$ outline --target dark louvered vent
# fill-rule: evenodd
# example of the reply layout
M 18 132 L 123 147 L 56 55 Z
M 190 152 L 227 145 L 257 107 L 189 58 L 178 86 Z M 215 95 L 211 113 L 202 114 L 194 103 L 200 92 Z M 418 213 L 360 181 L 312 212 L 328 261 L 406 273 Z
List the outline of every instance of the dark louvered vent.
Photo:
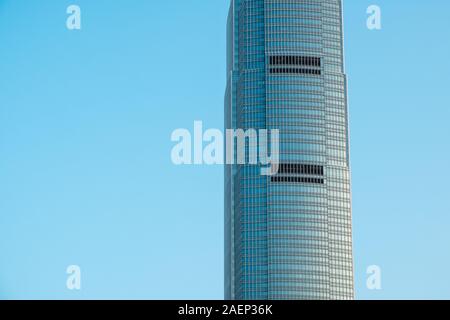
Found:
M 272 56 L 269 58 L 270 66 L 269 72 L 272 74 L 298 74 L 317 75 L 321 75 L 321 64 L 322 66 L 321 58 L 317 57 L 305 56 L 288 56 L 284 55 L 282 56 Z
M 270 177 L 272 182 L 302 183 L 324 184 L 324 166 L 319 165 L 282 163 L 284 164 L 280 164 L 278 172 L 276 176 Z
M 321 59 L 318 57 L 295 56 L 271 56 L 270 59 L 270 65 L 273 66 L 302 66 L 317 67 L 321 67 Z
M 309 183 L 320 184 L 324 184 L 324 179 L 322 178 L 302 177 L 274 176 L 276 177 L 272 177 L 271 180 L 273 182 L 281 182 L 300 183 Z

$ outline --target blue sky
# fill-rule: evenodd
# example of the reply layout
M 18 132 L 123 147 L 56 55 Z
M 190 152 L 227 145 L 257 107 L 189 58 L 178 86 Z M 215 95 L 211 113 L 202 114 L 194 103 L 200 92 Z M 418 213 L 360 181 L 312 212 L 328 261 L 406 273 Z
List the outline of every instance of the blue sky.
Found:
M 0 0 L 0 298 L 119 299 L 221 299 L 223 295 L 223 172 L 221 167 L 193 166 L 176 167 L 172 163 L 170 134 L 177 128 L 192 129 L 194 120 L 202 120 L 205 127 L 222 128 L 225 81 L 225 29 L 228 1 L 194 0 L 190 1 L 102 0 L 50 1 Z M 359 299 L 450 298 L 450 210 L 448 181 L 450 177 L 450 93 L 448 89 L 450 69 L 449 21 L 450 3 L 440 0 L 421 1 L 347 0 L 345 4 L 346 58 L 350 98 L 356 290 Z M 366 7 L 377 3 L 382 9 L 382 31 L 369 31 L 366 27 Z M 75 264 L 82 269 L 82 291 L 69 291 L 66 287 L 66 267 Z M 382 270 L 382 291 L 371 291 L 366 288 L 366 267 L 378 264 Z M 66 30 L 66 8 L 71 4 L 80 5 L 82 14 L 82 30 Z

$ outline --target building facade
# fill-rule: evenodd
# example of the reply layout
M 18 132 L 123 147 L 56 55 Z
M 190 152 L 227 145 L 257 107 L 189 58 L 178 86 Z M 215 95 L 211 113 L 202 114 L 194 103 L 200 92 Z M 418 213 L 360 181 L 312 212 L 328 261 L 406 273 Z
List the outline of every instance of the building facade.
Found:
M 225 98 L 225 129 L 278 129 L 280 133 L 280 163 L 278 173 L 272 176 L 262 176 L 259 165 L 228 165 L 225 169 L 225 298 L 242 300 L 313 299 L 354 299 L 350 174 L 347 94 L 344 64 L 342 0 L 232 0 L 228 20 L 227 45 L 227 86 Z

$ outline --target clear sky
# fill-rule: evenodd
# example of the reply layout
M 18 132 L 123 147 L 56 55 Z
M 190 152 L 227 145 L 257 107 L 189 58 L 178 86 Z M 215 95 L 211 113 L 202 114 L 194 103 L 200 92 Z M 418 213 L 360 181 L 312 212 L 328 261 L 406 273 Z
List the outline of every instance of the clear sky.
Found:
M 172 130 L 179 128 L 192 129 L 194 120 L 202 120 L 205 127 L 222 128 L 225 81 L 225 30 L 228 0 L 155 1 L 141 0 L 39 0 L 0 0 L 0 298 L 119 299 L 222 299 L 223 292 L 223 169 L 219 167 L 193 166 L 173 166 L 170 156 Z M 424 298 L 450 298 L 450 139 L 450 21 L 450 1 L 345 0 L 346 64 L 349 77 L 356 293 L 359 299 Z M 366 8 L 376 3 L 382 8 L 382 31 L 369 31 L 366 27 Z M 82 30 L 70 32 L 66 27 L 66 9 L 71 3 L 81 6 Z M 377 264 L 382 269 L 382 291 L 371 291 L 366 288 L 366 267 Z M 71 291 L 66 288 L 66 267 L 79 264 L 82 271 L 82 291 Z

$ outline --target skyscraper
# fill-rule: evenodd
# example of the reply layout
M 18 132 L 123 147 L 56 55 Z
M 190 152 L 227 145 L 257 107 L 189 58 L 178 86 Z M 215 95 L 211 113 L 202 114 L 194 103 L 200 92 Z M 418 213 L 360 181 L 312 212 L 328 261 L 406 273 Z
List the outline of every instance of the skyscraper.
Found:
M 354 299 L 353 274 L 352 231 L 346 76 L 344 72 L 342 0 L 232 0 L 228 20 L 227 51 L 227 88 L 225 98 L 225 128 L 230 129 L 280 129 L 280 164 L 278 174 L 263 177 L 257 165 L 228 165 L 225 170 L 225 299 Z

